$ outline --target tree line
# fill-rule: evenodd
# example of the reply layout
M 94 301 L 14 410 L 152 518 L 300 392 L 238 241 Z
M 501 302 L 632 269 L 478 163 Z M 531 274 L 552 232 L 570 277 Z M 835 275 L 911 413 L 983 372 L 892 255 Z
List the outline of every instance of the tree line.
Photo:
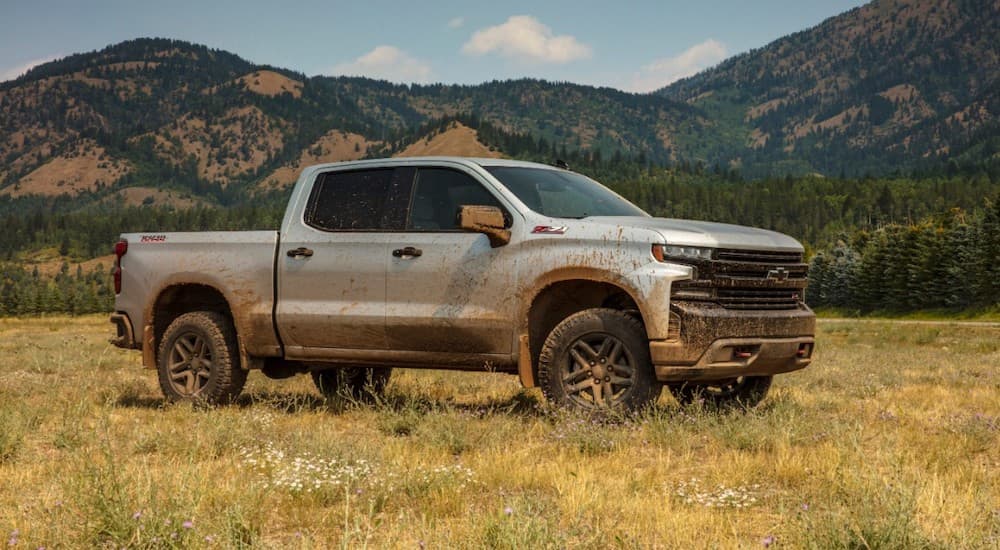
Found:
M 48 313 L 66 313 L 75 315 L 82 314 L 108 312 L 113 308 L 114 295 L 107 266 L 99 265 L 85 273 L 79 265 L 72 274 L 67 263 L 63 263 L 59 272 L 52 276 L 41 275 L 36 265 L 31 271 L 20 265 L 8 262 L 0 264 L 0 316 L 27 316 Z
M 974 215 L 958 208 L 911 224 L 890 224 L 873 231 L 858 231 L 816 254 L 811 261 L 807 299 L 811 305 L 841 308 L 850 312 L 869 313 L 874 311 L 903 312 L 932 309 L 958 310 L 972 308 L 986 308 L 1000 304 L 1000 194 Z
M 814 259 L 809 303 L 868 311 L 879 309 L 907 310 L 930 307 L 967 308 L 1000 302 L 998 288 L 989 285 L 986 267 L 961 272 L 969 281 L 949 275 L 958 290 L 932 292 L 923 287 L 945 279 L 927 272 L 946 264 L 953 271 L 960 271 L 943 252 L 942 243 L 951 243 L 969 258 L 996 258 L 977 249 L 996 240 L 995 210 L 1000 198 L 1000 179 L 976 166 L 911 176 L 877 178 L 772 177 L 748 181 L 732 169 L 683 159 L 657 164 L 643 156 L 569 148 L 565 144 L 499 128 L 473 115 L 459 115 L 413 128 L 411 135 L 393 135 L 386 150 L 374 154 L 387 154 L 422 136 L 443 130 L 456 121 L 477 129 L 481 141 L 511 157 L 544 162 L 567 161 L 573 169 L 601 181 L 655 216 L 708 220 L 767 228 L 794 236 L 805 244 L 808 256 Z M 49 250 L 66 259 L 82 260 L 107 255 L 121 232 L 278 229 L 291 189 L 256 194 L 235 185 L 230 206 L 207 201 L 196 207 L 183 209 L 160 205 L 130 206 L 101 190 L 72 197 L 0 197 L 0 215 L 5 219 L 5 231 L 0 232 L 0 258 L 4 271 L 1 315 L 59 312 L 80 313 L 112 306 L 112 296 L 106 285 L 94 287 L 93 278 L 108 280 L 108 265 L 100 272 L 44 276 L 23 267 L 39 250 Z M 879 282 L 881 275 L 896 277 L 891 287 Z M 892 287 L 888 295 L 875 298 L 880 289 Z

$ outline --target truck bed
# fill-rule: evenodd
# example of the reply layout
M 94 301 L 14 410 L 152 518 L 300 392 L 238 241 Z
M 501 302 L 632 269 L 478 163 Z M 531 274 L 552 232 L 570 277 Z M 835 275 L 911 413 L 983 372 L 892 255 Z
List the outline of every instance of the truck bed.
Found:
M 219 290 L 228 303 L 245 353 L 252 356 L 275 356 L 281 353 L 272 318 L 274 299 L 274 268 L 279 236 L 278 231 L 228 231 L 221 232 L 130 233 L 121 236 L 128 241 L 128 252 L 122 259 L 122 294 L 118 295 L 117 310 L 128 314 L 135 335 L 142 335 L 145 326 L 152 324 L 155 306 L 142 301 L 174 285 L 183 285 L 176 292 L 187 293 L 197 291 L 197 285 L 204 285 Z

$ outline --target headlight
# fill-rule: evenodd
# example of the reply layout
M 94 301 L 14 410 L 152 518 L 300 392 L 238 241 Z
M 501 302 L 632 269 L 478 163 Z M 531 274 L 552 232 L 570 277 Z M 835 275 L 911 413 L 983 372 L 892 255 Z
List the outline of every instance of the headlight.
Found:
M 658 261 L 683 260 L 711 260 L 713 253 L 713 248 L 674 245 L 654 244 L 652 247 L 652 254 Z

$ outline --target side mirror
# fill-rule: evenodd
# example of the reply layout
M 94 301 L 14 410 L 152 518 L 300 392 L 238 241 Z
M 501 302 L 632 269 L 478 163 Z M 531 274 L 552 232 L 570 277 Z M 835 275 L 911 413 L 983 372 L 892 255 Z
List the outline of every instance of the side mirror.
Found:
M 498 208 L 493 206 L 473 205 L 460 205 L 458 215 L 459 227 L 464 230 L 488 235 L 491 247 L 495 248 L 507 244 L 511 238 L 511 232 L 506 228 L 503 212 Z

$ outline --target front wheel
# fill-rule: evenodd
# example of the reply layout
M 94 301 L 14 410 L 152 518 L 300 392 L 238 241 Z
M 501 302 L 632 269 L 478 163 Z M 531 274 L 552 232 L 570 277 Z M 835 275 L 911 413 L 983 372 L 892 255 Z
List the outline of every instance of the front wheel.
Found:
M 623 311 L 601 308 L 583 310 L 568 317 L 556 326 L 545 341 L 539 357 L 539 380 L 542 391 L 548 400 L 558 405 L 587 410 L 610 409 L 632 411 L 656 401 L 662 390 L 662 385 L 655 379 L 644 326 L 639 320 Z
M 164 396 L 171 401 L 198 401 L 210 404 L 226 403 L 235 399 L 241 392 L 247 377 L 247 372 L 241 368 L 235 329 L 228 318 L 216 312 L 198 311 L 181 315 L 172 321 L 164 333 L 158 352 L 158 379 Z
M 670 384 L 669 388 L 674 397 L 683 405 L 688 405 L 700 399 L 712 406 L 723 408 L 736 407 L 751 408 L 757 405 L 766 397 L 772 382 L 772 376 L 745 376 L 714 382 L 697 383 L 685 382 Z

